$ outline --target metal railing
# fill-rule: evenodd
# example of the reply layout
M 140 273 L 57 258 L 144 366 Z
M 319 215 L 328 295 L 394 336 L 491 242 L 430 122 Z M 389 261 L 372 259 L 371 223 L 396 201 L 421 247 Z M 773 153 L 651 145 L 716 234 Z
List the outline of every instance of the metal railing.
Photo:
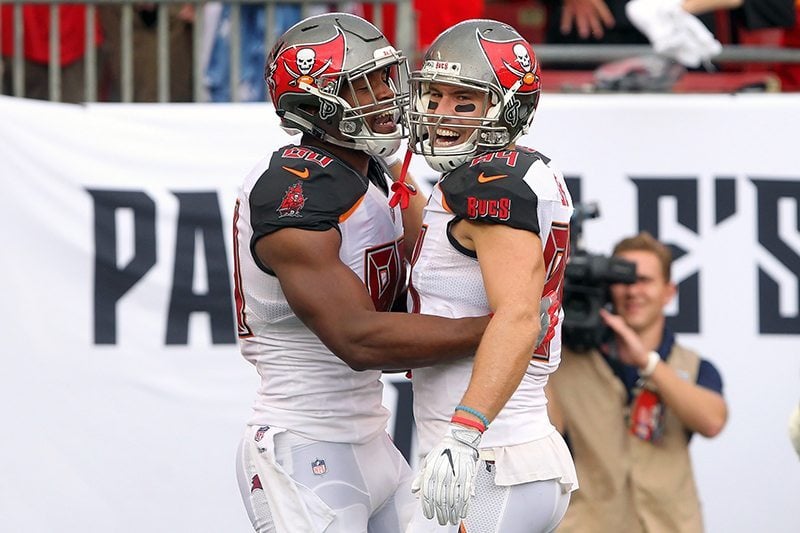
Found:
M 86 32 L 85 47 L 84 94 L 86 103 L 97 101 L 97 51 L 95 44 L 96 4 L 120 5 L 120 98 L 122 102 L 132 102 L 134 93 L 133 46 L 133 25 L 134 5 L 141 2 L 126 0 L 102 0 L 95 2 L 83 2 L 72 0 L 27 0 L 13 3 L 13 54 L 11 59 L 12 81 L 12 95 L 25 96 L 24 26 L 22 8 L 23 4 L 50 4 L 49 64 L 49 100 L 61 101 L 60 35 L 59 30 L 59 4 L 86 4 Z M 170 102 L 170 57 L 168 8 L 172 5 L 193 4 L 196 8 L 194 21 L 192 63 L 194 101 L 200 101 L 203 91 L 202 38 L 205 24 L 204 7 L 208 2 L 204 0 L 156 0 L 157 10 L 157 102 Z M 327 2 L 310 0 L 235 0 L 227 3 L 231 4 L 230 63 L 230 93 L 233 101 L 239 101 L 237 87 L 240 76 L 240 9 L 243 4 L 263 5 L 265 9 L 265 22 L 264 47 L 267 52 L 277 39 L 275 18 L 276 4 L 301 4 L 301 17 L 306 17 L 315 6 L 322 6 L 328 11 L 347 11 L 352 2 Z M 383 30 L 382 4 L 395 4 L 397 11 L 395 31 L 397 36 L 395 45 L 402 50 L 414 50 L 416 45 L 415 17 L 411 0 L 373 0 L 361 4 L 373 4 L 373 23 Z M 0 5 L 10 3 L 0 1 Z
M 119 92 L 121 102 L 132 102 L 134 97 L 133 30 L 134 2 L 127 0 L 99 0 L 95 2 L 77 2 L 73 0 L 28 0 L 13 3 L 13 54 L 11 59 L 12 81 L 12 95 L 25 96 L 25 79 L 23 4 L 47 4 L 50 8 L 49 61 L 48 72 L 50 100 L 60 101 L 62 95 L 60 57 L 59 8 L 61 4 L 86 4 L 85 18 L 84 95 L 86 102 L 95 102 L 98 96 L 98 62 L 95 43 L 96 5 L 115 5 L 120 7 L 120 56 Z M 203 87 L 202 41 L 205 23 L 204 8 L 208 2 L 204 0 L 157 0 L 157 47 L 157 102 L 170 102 L 170 67 L 169 18 L 167 10 L 173 5 L 191 4 L 195 6 L 192 54 L 192 90 L 194 101 L 202 101 Z M 268 51 L 276 40 L 276 4 L 301 4 L 301 17 L 306 17 L 315 6 L 322 6 L 331 11 L 347 11 L 353 2 L 323 2 L 315 0 L 236 0 L 230 3 L 230 93 L 232 101 L 239 101 L 237 86 L 240 78 L 241 45 L 240 36 L 240 11 L 242 4 L 263 5 L 265 9 L 264 50 Z M 653 53 L 649 46 L 617 45 L 551 45 L 541 44 L 536 46 L 537 55 L 542 63 L 576 64 L 597 63 Z M 383 30 L 382 4 L 395 4 L 397 11 L 395 28 L 396 46 L 407 54 L 413 63 L 420 54 L 416 47 L 416 19 L 411 0 L 374 0 L 360 3 L 373 5 L 374 24 Z M 726 46 L 714 62 L 749 63 L 800 63 L 800 49 Z M 4 66 L 0 62 L 0 73 Z M 0 1 L 0 5 L 9 3 Z

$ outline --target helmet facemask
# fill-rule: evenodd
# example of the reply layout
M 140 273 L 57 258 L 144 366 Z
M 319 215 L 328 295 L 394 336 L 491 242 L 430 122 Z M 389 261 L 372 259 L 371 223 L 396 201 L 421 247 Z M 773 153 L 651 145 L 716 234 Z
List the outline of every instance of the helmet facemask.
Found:
M 408 102 L 408 93 L 401 88 L 407 87 L 408 73 L 406 58 L 390 47 L 374 51 L 376 58 L 347 71 L 320 75 L 313 85 L 300 80 L 297 87 L 319 98 L 319 107 L 315 109 L 306 106 L 305 113 L 316 116 L 307 120 L 307 126 L 300 130 L 310 132 L 326 141 L 346 148 L 363 151 L 376 156 L 389 156 L 396 152 L 401 142 L 408 134 L 403 120 L 404 110 Z M 380 99 L 370 79 L 375 77 L 376 72 L 380 72 L 380 79 L 388 85 L 394 95 L 390 98 Z M 379 122 L 384 120 L 393 126 L 390 131 L 382 132 L 373 131 L 372 125 L 377 117 Z M 324 122 L 325 128 L 316 127 L 312 122 Z M 290 121 L 297 117 L 285 116 Z
M 386 156 L 394 154 L 400 146 L 400 140 L 409 136 L 404 121 L 404 111 L 408 104 L 408 71 L 406 59 L 392 48 L 375 51 L 376 59 L 346 73 L 341 77 L 340 102 L 343 111 L 338 126 L 339 131 L 345 138 L 354 140 L 358 149 L 377 156 Z M 393 93 L 393 97 L 380 99 L 370 81 L 377 71 L 380 76 L 380 83 L 386 83 Z M 370 96 L 359 103 L 359 92 L 367 91 Z M 372 125 L 388 127 L 388 131 L 375 131 Z M 357 105 L 351 105 L 345 100 L 344 95 Z

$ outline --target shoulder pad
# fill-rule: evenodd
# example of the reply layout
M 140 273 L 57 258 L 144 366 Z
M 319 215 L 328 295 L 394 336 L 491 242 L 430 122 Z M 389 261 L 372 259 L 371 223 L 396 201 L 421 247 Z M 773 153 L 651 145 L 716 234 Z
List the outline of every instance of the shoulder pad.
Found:
M 518 150 L 490 152 L 477 157 L 445 176 L 440 183 L 444 199 L 448 209 L 460 218 L 490 223 L 502 224 L 539 233 L 540 229 L 537 214 L 538 199 L 535 193 L 524 179 L 529 167 L 540 158 Z
M 267 168 L 257 181 L 250 194 L 251 224 L 253 231 L 253 243 L 260 237 L 285 227 L 294 227 L 315 230 L 322 230 L 338 226 L 339 217 L 353 207 L 366 192 L 368 187 L 368 181 L 339 160 L 317 149 L 303 146 L 289 145 L 274 152 Z

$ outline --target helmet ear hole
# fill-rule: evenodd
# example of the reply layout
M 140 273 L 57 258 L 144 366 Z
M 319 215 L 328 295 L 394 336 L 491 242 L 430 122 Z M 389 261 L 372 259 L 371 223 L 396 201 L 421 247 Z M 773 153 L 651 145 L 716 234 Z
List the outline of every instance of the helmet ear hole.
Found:
M 318 114 L 319 110 L 319 106 L 315 106 L 307 104 L 301 104 L 297 106 L 298 110 L 302 112 L 308 116 L 314 116 Z M 281 112 L 285 113 L 285 110 L 281 110 Z

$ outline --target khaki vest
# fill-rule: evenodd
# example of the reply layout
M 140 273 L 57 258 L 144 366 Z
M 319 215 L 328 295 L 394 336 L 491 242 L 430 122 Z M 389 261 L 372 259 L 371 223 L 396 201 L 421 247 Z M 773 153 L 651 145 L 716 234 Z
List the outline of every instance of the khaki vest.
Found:
M 560 367 L 551 377 L 552 388 L 563 411 L 567 432 L 577 471 L 580 489 L 573 493 L 571 503 L 558 533 L 698 533 L 703 531 L 701 512 L 690 459 L 686 430 L 678 418 L 666 408 L 662 438 L 656 445 L 642 440 L 629 433 L 627 393 L 623 384 L 598 352 L 576 353 L 564 350 Z M 696 382 L 700 360 L 693 352 L 674 345 L 667 362 L 672 368 L 692 382 Z

